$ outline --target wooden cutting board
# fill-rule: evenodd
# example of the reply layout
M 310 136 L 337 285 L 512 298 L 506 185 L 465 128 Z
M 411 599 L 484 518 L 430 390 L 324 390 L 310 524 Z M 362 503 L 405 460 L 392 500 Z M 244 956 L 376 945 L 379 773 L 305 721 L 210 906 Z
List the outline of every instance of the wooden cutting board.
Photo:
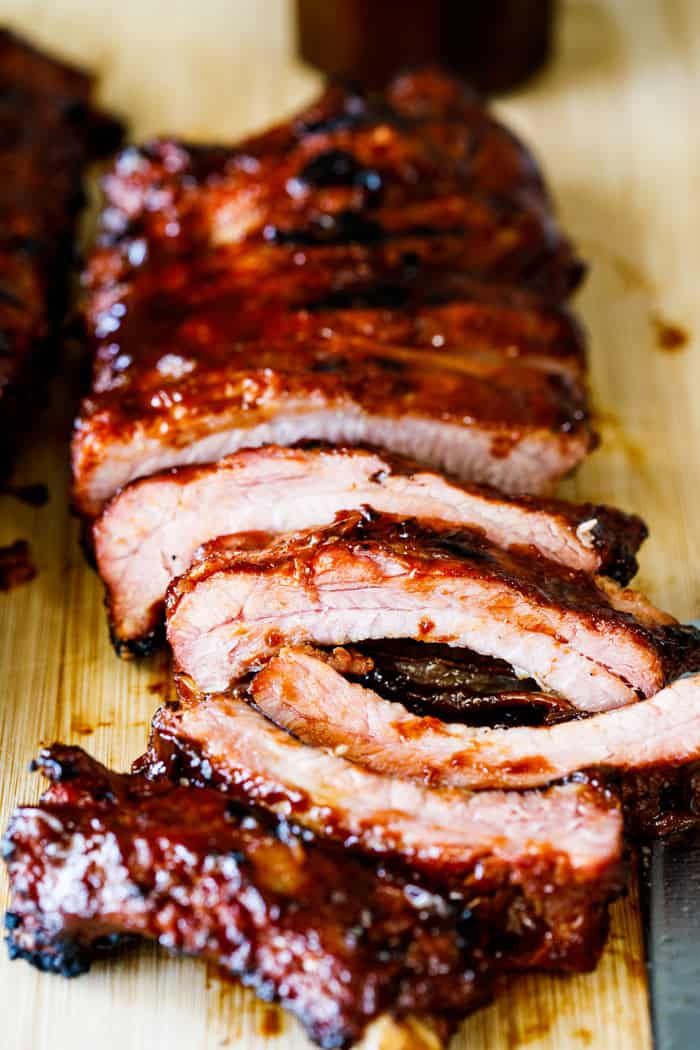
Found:
M 592 383 L 603 445 L 564 489 L 567 496 L 612 501 L 644 515 L 653 530 L 642 556 L 639 583 L 656 601 L 683 619 L 700 616 L 700 414 L 698 410 L 700 307 L 700 141 L 696 114 L 700 77 L 700 5 L 693 0 L 583 0 L 565 5 L 557 61 L 545 76 L 498 107 L 542 157 L 567 225 L 591 264 L 591 275 L 577 303 L 592 337 Z M 118 662 L 108 644 L 98 581 L 82 560 L 77 525 L 67 513 L 67 443 L 75 369 L 71 364 L 53 386 L 51 408 L 37 419 L 30 446 L 18 466 L 18 482 L 46 481 L 52 498 L 39 510 L 0 495 L 0 544 L 28 537 L 39 571 L 35 581 L 0 597 L 0 814 L 3 826 L 14 803 L 35 798 L 38 786 L 26 767 L 40 743 L 58 739 L 82 744 L 100 758 L 123 769 L 143 750 L 150 716 L 167 689 L 167 667 L 162 657 L 140 664 Z M 130 119 L 136 138 L 161 131 L 212 139 L 232 138 L 291 112 L 314 92 L 316 79 L 292 61 L 291 7 L 282 0 L 124 0 L 118 5 L 102 0 L 2 0 L 0 16 L 38 42 L 97 71 L 102 77 L 101 99 Z M 190 960 L 174 960 L 149 947 L 71 982 L 38 974 L 24 964 L 0 961 L 0 1045 L 6 1050 L 146 1050 L 158 1045 L 173 1050 L 267 1050 L 308 1047 L 298 1025 Z M 644 1050 L 651 1045 L 638 908 L 633 894 L 614 908 L 611 940 L 596 974 L 572 979 L 529 977 L 516 981 L 498 1003 L 469 1020 L 455 1043 L 456 1050 L 556 1050 L 597 1047 L 613 1050 Z

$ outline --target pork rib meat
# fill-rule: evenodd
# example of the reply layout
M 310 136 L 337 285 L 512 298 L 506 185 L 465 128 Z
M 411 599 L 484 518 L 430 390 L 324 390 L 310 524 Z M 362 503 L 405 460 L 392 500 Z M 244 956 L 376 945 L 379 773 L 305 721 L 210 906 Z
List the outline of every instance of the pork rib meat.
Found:
M 367 1023 L 384 1011 L 442 1014 L 453 1020 L 480 1004 L 489 986 L 477 922 L 469 923 L 468 904 L 426 888 L 397 872 L 379 872 L 370 864 L 333 846 L 320 846 L 282 824 L 241 808 L 218 792 L 110 772 L 79 749 L 57 745 L 40 753 L 38 766 L 52 783 L 38 805 L 20 807 L 13 815 L 3 845 L 12 893 L 6 924 L 11 957 L 23 957 L 42 970 L 74 976 L 87 970 L 91 962 L 137 936 L 154 940 L 172 951 L 200 956 L 240 979 L 265 999 L 276 999 L 299 1018 L 312 1038 L 325 1048 L 347 1046 L 361 1037 Z M 591 925 L 602 920 L 591 911 Z
M 605 579 L 567 568 L 533 554 L 502 550 L 470 528 L 442 528 L 369 511 L 341 514 L 331 526 L 284 535 L 257 549 L 243 549 L 221 537 L 204 548 L 201 559 L 169 587 L 167 633 L 178 665 L 205 691 L 223 690 L 286 643 L 339 646 L 370 639 L 409 638 L 461 647 L 501 659 L 582 710 L 593 711 L 617 707 L 654 694 L 681 671 L 700 668 L 700 632 L 680 625 L 636 593 Z
M 331 89 L 318 103 L 278 128 L 229 148 L 193 148 L 167 141 L 125 150 L 106 177 L 102 229 L 85 274 L 84 317 L 96 358 L 93 389 L 83 405 L 73 441 L 74 501 L 80 513 L 91 517 L 124 484 L 161 469 L 213 460 L 244 447 L 309 439 L 380 445 L 460 476 L 518 492 L 541 492 L 579 463 L 595 441 L 587 417 L 582 333 L 562 303 L 583 270 L 556 223 L 540 174 L 529 155 L 456 81 L 434 72 L 397 80 L 380 99 Z
M 112 499 L 93 527 L 94 549 L 98 569 L 105 583 L 113 638 L 118 651 L 143 652 L 154 644 L 162 621 L 164 595 L 170 580 L 189 568 L 199 546 L 223 534 L 252 531 L 275 533 L 306 528 L 331 522 L 337 512 L 369 505 L 379 511 L 473 526 L 501 547 L 530 549 L 567 567 L 606 574 L 624 583 L 636 572 L 635 552 L 647 532 L 641 520 L 608 507 L 531 498 L 509 498 L 485 487 L 467 486 L 382 453 L 356 448 L 266 446 L 257 450 L 245 450 L 206 466 L 177 468 L 136 481 Z
M 632 772 L 691 764 L 700 760 L 700 675 L 679 679 L 647 701 L 583 719 L 573 719 L 550 726 L 494 728 L 449 724 L 435 717 L 414 715 L 399 703 L 386 700 L 356 682 L 346 680 L 321 654 L 286 648 L 256 675 L 250 693 L 258 709 L 281 727 L 310 746 L 340 750 L 347 759 L 372 770 L 436 785 L 473 789 L 534 787 L 560 780 L 580 770 Z

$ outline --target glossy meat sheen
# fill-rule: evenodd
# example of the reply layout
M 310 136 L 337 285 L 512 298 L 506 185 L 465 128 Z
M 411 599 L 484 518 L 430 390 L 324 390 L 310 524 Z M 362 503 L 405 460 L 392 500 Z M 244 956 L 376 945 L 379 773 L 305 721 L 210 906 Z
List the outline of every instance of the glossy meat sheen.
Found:
M 444 96 L 442 102 L 420 113 L 406 109 L 393 84 L 384 96 L 365 97 L 335 88 L 289 122 L 230 148 L 193 147 L 165 140 L 124 152 L 104 181 L 107 208 L 102 225 L 111 242 L 134 232 L 171 254 L 200 243 L 315 243 L 378 239 L 414 233 L 422 236 L 455 232 L 482 237 L 482 249 L 512 256 L 526 283 L 547 272 L 549 295 L 564 294 L 579 280 L 582 268 L 555 223 L 540 174 L 528 153 L 459 82 L 438 73 L 409 77 L 414 98 Z M 523 243 L 518 243 L 518 230 L 530 227 Z
M 462 484 L 420 469 L 414 464 L 360 448 L 288 448 L 269 446 L 259 450 L 246 450 L 207 466 L 178 468 L 133 483 L 111 501 L 93 528 L 96 563 L 106 586 L 112 633 L 117 648 L 143 649 L 161 623 L 163 598 L 170 580 L 189 568 L 198 546 L 220 535 L 252 530 L 273 533 L 305 528 L 331 521 L 339 510 L 372 505 L 376 510 L 475 526 L 499 546 L 528 548 L 572 568 L 609 573 L 624 582 L 637 570 L 634 553 L 647 532 L 641 520 L 607 507 L 542 500 L 509 499 L 491 490 Z
M 5 472 L 4 456 L 17 447 L 16 433 L 29 406 L 30 387 L 33 402 L 42 384 L 39 368 L 64 309 L 76 217 L 82 202 L 82 175 L 89 162 L 119 143 L 119 127 L 91 108 L 92 80 L 88 75 L 36 51 L 4 29 L 0 33 L 0 446 L 0 475 Z
M 293 121 L 231 149 L 194 149 L 166 142 L 124 151 L 105 180 L 106 201 L 100 238 L 87 269 L 84 314 L 96 351 L 93 394 L 82 405 L 73 443 L 74 501 L 80 513 L 92 517 L 120 486 L 159 469 L 211 460 L 240 448 L 310 439 L 378 444 L 465 477 L 520 492 L 544 490 L 578 463 L 592 445 L 582 381 L 582 334 L 559 302 L 582 272 L 555 223 L 539 174 L 522 147 L 450 79 L 432 73 L 396 83 L 381 101 L 334 91 Z
M 419 355 L 379 353 L 369 344 L 361 349 L 308 343 L 292 352 L 289 346 L 249 343 L 230 351 L 223 367 L 209 366 L 143 397 L 118 390 L 87 399 L 72 444 L 76 507 L 92 516 L 115 491 L 135 479 L 173 466 L 210 461 L 244 448 L 309 440 L 377 445 L 470 480 L 493 485 L 514 493 L 540 492 L 576 466 L 593 446 L 583 396 L 560 376 L 497 360 L 489 363 L 445 362 L 437 369 Z M 187 369 L 177 354 L 163 368 Z
M 168 354 L 178 354 L 190 371 L 218 358 L 223 365 L 231 339 L 299 342 L 323 340 L 333 346 L 373 343 L 388 348 L 421 351 L 421 358 L 437 364 L 466 356 L 476 362 L 500 358 L 579 379 L 585 368 L 583 335 L 567 308 L 551 305 L 532 295 L 490 287 L 474 281 L 460 281 L 452 292 L 452 301 L 445 303 L 376 307 L 293 309 L 242 294 L 238 285 L 224 272 L 216 280 L 198 283 L 186 264 L 171 263 L 160 272 L 145 270 L 132 281 L 125 299 L 127 311 L 123 318 L 113 317 L 113 307 L 119 300 L 108 293 L 90 300 L 94 310 L 87 321 L 99 331 L 109 327 L 116 340 L 100 342 L 94 364 L 94 391 L 156 388 L 169 375 L 162 361 Z M 119 347 L 139 340 L 138 371 L 120 358 Z
M 579 770 L 601 769 L 622 772 L 686 764 L 700 760 L 700 676 L 678 680 L 649 700 L 622 709 L 545 727 L 479 728 L 444 723 L 437 718 L 415 716 L 399 703 L 381 699 L 375 692 L 347 680 L 322 657 L 301 650 L 283 649 L 256 677 L 250 691 L 255 704 L 270 719 L 308 745 L 341 750 L 346 759 L 376 772 L 424 781 L 432 785 L 477 789 L 536 787 L 561 779 Z
M 134 935 L 157 940 L 164 948 L 205 958 L 255 989 L 263 999 L 277 999 L 300 1019 L 310 1036 L 324 1047 L 347 1046 L 359 1038 L 368 1022 L 387 1009 L 463 1015 L 478 1004 L 488 986 L 474 971 L 481 968 L 461 914 L 468 915 L 465 902 L 451 901 L 396 874 L 377 875 L 373 867 L 345 853 L 311 843 L 230 803 L 221 793 L 111 773 L 79 749 L 56 746 L 40 754 L 39 767 L 53 782 L 39 804 L 16 809 L 3 844 L 13 894 L 6 920 L 11 957 L 24 957 L 41 969 L 73 976 L 86 970 L 91 962 Z
M 180 681 L 180 705 L 158 711 L 153 724 L 151 768 L 191 779 L 195 784 L 211 784 L 290 819 L 315 832 L 369 854 L 405 863 L 428 878 L 478 897 L 482 892 L 489 907 L 489 895 L 499 887 L 516 888 L 532 927 L 543 923 L 548 933 L 531 948 L 516 945 L 512 950 L 518 965 L 544 965 L 578 967 L 588 937 L 583 900 L 594 909 L 609 896 L 620 875 L 621 817 L 615 801 L 589 784 L 577 783 L 525 794 L 498 792 L 470 795 L 457 791 L 438 790 L 363 770 L 340 756 L 296 741 L 236 697 L 194 695 L 186 682 Z M 549 887 L 555 884 L 560 894 L 553 899 Z
M 683 669 L 699 668 L 700 634 L 692 628 L 682 628 L 636 593 L 527 553 L 502 551 L 470 529 L 441 529 L 371 512 L 342 514 L 331 526 L 282 536 L 259 550 L 230 550 L 224 539 L 207 545 L 200 561 L 171 585 L 168 594 L 168 637 L 178 665 L 205 690 L 220 690 L 285 644 L 343 645 L 368 639 L 409 638 L 457 646 L 502 659 L 584 711 L 613 708 L 652 694 Z

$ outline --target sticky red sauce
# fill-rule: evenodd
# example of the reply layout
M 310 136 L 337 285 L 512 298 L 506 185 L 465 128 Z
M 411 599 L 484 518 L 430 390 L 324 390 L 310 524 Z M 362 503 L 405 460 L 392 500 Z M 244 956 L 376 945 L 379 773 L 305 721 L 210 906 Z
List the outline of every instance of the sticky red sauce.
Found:
M 30 546 L 26 540 L 17 540 L 13 544 L 0 548 L 0 591 L 8 591 L 32 580 L 37 574 L 36 568 L 31 560 Z
M 71 730 L 75 735 L 86 736 L 91 735 L 94 731 L 94 727 L 87 723 L 73 721 L 71 724 Z
M 690 337 L 688 332 L 679 325 L 668 321 L 655 313 L 652 317 L 652 322 L 655 332 L 657 349 L 666 352 L 679 352 L 687 346 Z
M 93 724 L 82 720 L 78 717 L 74 717 L 71 721 L 71 733 L 81 736 L 87 736 L 91 735 L 101 728 L 109 727 L 113 724 L 111 720 L 101 720 Z
M 169 681 L 157 681 L 152 683 L 147 686 L 147 690 L 149 694 L 163 697 L 166 696 L 169 690 Z
M 282 1019 L 279 1010 L 274 1007 L 265 1007 L 262 1013 L 259 1026 L 259 1034 L 266 1037 L 273 1037 L 279 1035 L 283 1029 Z

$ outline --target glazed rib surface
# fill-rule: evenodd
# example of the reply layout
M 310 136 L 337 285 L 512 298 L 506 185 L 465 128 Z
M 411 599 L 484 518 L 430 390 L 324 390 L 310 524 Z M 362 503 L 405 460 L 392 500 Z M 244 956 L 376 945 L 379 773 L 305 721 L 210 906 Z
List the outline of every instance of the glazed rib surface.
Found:
M 478 1005 L 488 990 L 488 974 L 480 961 L 477 924 L 467 931 L 467 901 L 451 900 L 399 873 L 383 872 L 340 849 L 322 847 L 296 834 L 287 824 L 266 820 L 229 801 L 221 792 L 177 786 L 167 781 L 112 773 L 78 749 L 58 746 L 41 752 L 38 765 L 52 783 L 39 804 L 16 810 L 3 843 L 13 895 L 6 921 L 11 956 L 24 957 L 43 970 L 76 976 L 96 960 L 137 936 L 152 939 L 171 951 L 200 956 L 239 978 L 265 999 L 277 999 L 300 1019 L 310 1036 L 324 1047 L 345 1047 L 359 1038 L 368 1022 L 387 1009 L 462 1016 Z
M 270 132 L 230 148 L 193 148 L 166 141 L 124 151 L 106 178 L 102 233 L 87 267 L 84 315 L 95 354 L 94 388 L 82 407 L 73 442 L 74 500 L 81 513 L 93 517 L 116 490 L 138 477 L 178 465 L 205 462 L 246 447 L 308 439 L 380 445 L 467 478 L 518 492 L 540 492 L 576 465 L 593 445 L 583 382 L 583 336 L 562 302 L 582 270 L 556 222 L 540 176 L 527 151 L 454 81 L 435 73 L 397 81 L 380 100 L 332 89 L 317 105 Z

